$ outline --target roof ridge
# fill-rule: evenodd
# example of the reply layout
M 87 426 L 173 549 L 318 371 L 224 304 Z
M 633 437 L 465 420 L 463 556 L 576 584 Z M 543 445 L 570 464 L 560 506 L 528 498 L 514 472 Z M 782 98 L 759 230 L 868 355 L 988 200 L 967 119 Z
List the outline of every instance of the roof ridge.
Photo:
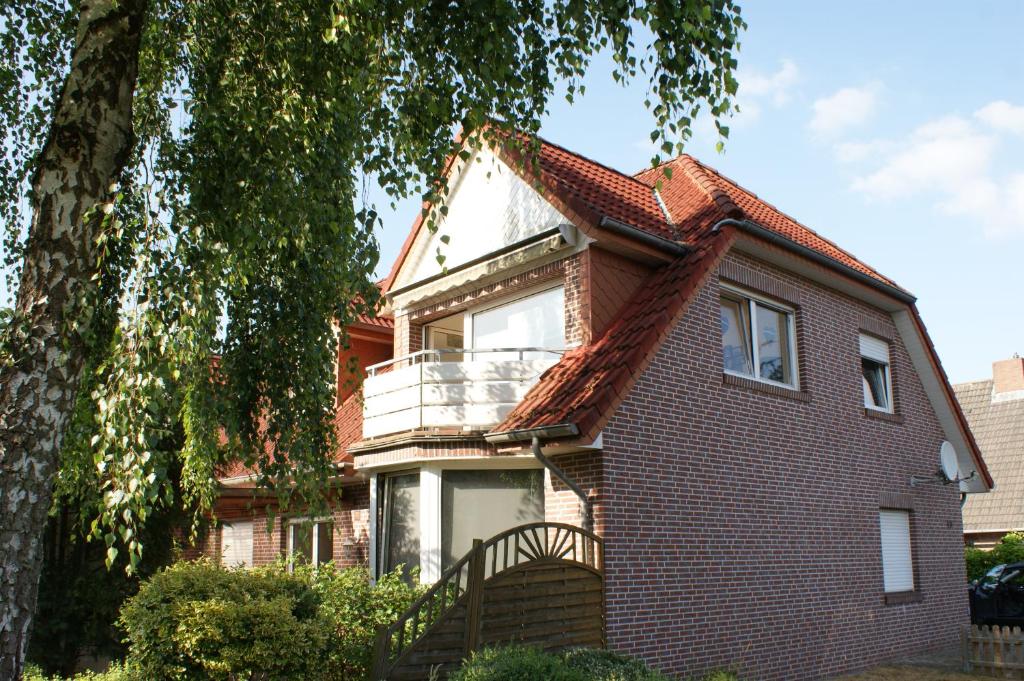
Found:
M 978 379 L 960 382 L 958 383 L 952 384 L 954 387 L 993 382 L 993 378 L 989 378 L 985 379 Z
M 745 213 L 733 200 L 725 190 L 721 188 L 709 174 L 709 171 L 716 176 L 721 177 L 718 173 L 709 168 L 688 154 L 682 154 L 673 160 L 680 162 L 683 170 L 697 186 L 709 196 L 712 200 L 728 217 L 742 219 L 747 217 Z

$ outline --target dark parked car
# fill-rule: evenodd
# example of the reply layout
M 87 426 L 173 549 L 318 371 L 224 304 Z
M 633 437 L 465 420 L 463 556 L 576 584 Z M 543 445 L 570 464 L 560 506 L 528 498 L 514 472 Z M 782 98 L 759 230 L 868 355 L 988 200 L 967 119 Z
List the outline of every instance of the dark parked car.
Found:
M 971 619 L 976 624 L 1024 625 L 1024 562 L 994 566 L 984 577 L 971 583 L 969 587 Z

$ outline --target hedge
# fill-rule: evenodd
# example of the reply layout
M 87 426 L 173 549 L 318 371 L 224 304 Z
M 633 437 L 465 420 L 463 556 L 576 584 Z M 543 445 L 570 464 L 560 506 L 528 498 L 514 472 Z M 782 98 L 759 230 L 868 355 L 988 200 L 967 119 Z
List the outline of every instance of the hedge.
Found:
M 419 595 L 419 589 L 407 585 L 398 573 L 387 575 L 371 586 L 365 568 L 336 569 L 332 566 L 298 567 L 292 575 L 283 564 L 253 569 L 227 569 L 204 560 L 176 564 L 146 580 L 121 611 L 119 622 L 127 634 L 129 648 L 125 663 L 130 673 L 146 679 L 207 679 L 226 681 L 241 679 L 342 681 L 366 679 L 376 626 L 391 623 Z
M 609 651 L 578 648 L 558 653 L 546 653 L 532 647 L 520 646 L 510 646 L 501 648 L 490 648 L 476 653 L 457 671 L 449 677 L 449 681 L 668 681 L 667 677 L 649 668 L 640 661 Z M 704 681 L 739 681 L 734 674 L 718 670 L 703 677 Z
M 1003 537 L 993 549 L 988 551 L 971 547 L 965 548 L 965 558 L 968 580 L 973 580 L 981 578 L 993 567 L 997 565 L 1024 561 L 1024 534 L 1016 533 L 1009 533 Z

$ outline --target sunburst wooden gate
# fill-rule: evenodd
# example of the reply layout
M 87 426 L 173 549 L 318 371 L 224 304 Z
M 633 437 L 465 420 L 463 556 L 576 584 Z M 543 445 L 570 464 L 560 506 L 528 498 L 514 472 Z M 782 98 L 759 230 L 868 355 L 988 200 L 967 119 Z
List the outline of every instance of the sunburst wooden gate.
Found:
M 533 523 L 514 528 L 483 542 L 476 540 L 471 551 L 453 566 L 391 626 L 378 632 L 374 653 L 373 679 L 398 681 L 428 679 L 433 669 L 443 678 L 475 649 L 511 643 L 528 643 L 550 651 L 575 646 L 604 647 L 603 546 L 599 537 L 578 527 L 556 523 Z

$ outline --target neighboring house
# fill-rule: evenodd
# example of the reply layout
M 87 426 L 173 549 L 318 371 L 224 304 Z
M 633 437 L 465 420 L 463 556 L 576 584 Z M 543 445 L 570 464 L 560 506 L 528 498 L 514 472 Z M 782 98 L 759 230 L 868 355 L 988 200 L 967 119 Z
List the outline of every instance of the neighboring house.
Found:
M 998 488 L 988 495 L 969 497 L 963 508 L 964 539 L 966 544 L 987 549 L 992 548 L 1002 536 L 1012 531 L 1024 532 L 1024 359 L 1017 356 L 1010 359 L 994 362 L 992 379 L 954 385 L 954 390 L 993 477 L 998 483 Z
M 314 560 L 367 565 L 374 573 L 410 564 L 431 584 L 482 538 L 537 520 L 591 526 L 603 542 L 603 613 L 606 644 L 673 674 L 694 674 L 711 667 L 736 667 L 749 679 L 816 679 L 958 639 L 960 626 L 968 621 L 959 492 L 986 492 L 993 485 L 909 293 L 850 254 L 687 155 L 630 176 L 543 141 L 537 178 L 507 149 L 477 151 L 450 164 L 448 211 L 435 232 L 419 217 L 383 287 L 388 307 L 380 320 L 363 320 L 351 329 L 353 352 L 369 375 L 360 393 L 342 394 L 337 418 L 343 441 L 333 515 L 322 518 L 274 517 L 269 533 L 253 527 L 252 492 L 244 476 L 223 480 L 222 530 L 210 534 L 207 550 L 228 562 L 263 563 L 294 549 Z M 943 441 L 953 444 L 965 482 L 945 485 L 935 474 Z

